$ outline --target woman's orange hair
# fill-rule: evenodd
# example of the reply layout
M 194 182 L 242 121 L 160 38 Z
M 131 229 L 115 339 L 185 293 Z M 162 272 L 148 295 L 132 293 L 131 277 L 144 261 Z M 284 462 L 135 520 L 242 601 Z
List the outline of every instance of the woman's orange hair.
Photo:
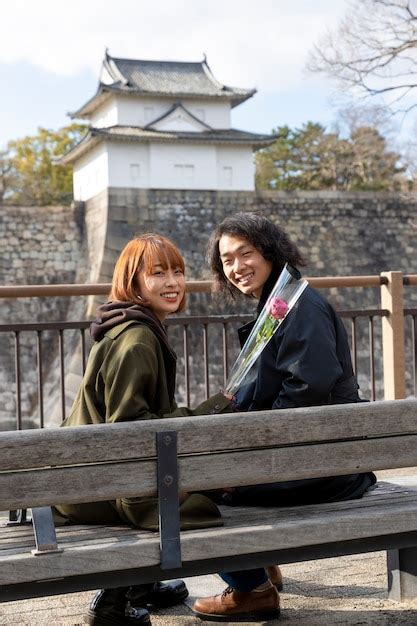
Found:
M 154 266 L 158 262 L 162 264 L 163 269 L 172 268 L 185 272 L 185 266 L 183 258 L 177 247 L 166 237 L 152 233 L 147 233 L 130 241 L 122 251 L 116 263 L 113 275 L 110 299 L 144 305 L 148 304 L 140 296 L 138 292 L 138 273 L 143 272 L 150 275 Z M 185 307 L 186 300 L 185 294 L 177 310 L 182 311 Z

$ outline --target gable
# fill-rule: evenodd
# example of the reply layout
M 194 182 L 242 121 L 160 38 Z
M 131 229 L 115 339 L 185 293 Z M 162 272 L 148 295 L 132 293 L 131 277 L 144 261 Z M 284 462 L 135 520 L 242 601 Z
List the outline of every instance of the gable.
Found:
M 181 105 L 177 105 L 163 116 L 148 124 L 147 128 L 159 131 L 193 132 L 203 132 L 211 129 L 210 127 L 202 121 L 197 118 Z

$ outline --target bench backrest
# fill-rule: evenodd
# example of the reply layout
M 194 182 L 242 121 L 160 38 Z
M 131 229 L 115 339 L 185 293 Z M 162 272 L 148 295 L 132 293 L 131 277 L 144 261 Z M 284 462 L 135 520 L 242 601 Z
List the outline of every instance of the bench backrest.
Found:
M 417 398 L 395 401 L 339 405 L 281 410 L 131 422 L 56 429 L 19 431 L 0 433 L 0 510 L 79 502 L 87 502 L 134 496 L 157 495 L 156 447 L 156 432 L 175 430 L 178 434 L 179 489 L 190 491 L 216 488 L 231 485 L 243 485 L 344 474 L 417 465 Z

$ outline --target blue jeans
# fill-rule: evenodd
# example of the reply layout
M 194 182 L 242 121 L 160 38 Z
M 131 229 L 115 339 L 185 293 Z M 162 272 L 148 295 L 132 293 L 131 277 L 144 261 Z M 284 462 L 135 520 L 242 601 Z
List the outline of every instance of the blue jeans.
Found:
M 231 572 L 220 572 L 221 578 L 231 587 L 236 591 L 245 592 L 251 591 L 268 580 L 268 577 L 264 568 L 255 569 Z

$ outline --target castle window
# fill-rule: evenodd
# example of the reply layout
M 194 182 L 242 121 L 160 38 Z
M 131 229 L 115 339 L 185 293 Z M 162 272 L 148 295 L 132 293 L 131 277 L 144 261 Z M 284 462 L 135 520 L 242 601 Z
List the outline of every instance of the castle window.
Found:
M 140 165 L 136 163 L 132 163 L 131 165 L 130 163 L 130 179 L 133 181 L 138 180 L 140 177 Z
M 233 168 L 230 166 L 223 166 L 223 180 L 228 183 L 231 184 L 232 184 L 233 180 Z
M 174 170 L 177 178 L 181 179 L 182 180 L 190 180 L 194 178 L 194 165 L 188 164 L 174 164 Z

